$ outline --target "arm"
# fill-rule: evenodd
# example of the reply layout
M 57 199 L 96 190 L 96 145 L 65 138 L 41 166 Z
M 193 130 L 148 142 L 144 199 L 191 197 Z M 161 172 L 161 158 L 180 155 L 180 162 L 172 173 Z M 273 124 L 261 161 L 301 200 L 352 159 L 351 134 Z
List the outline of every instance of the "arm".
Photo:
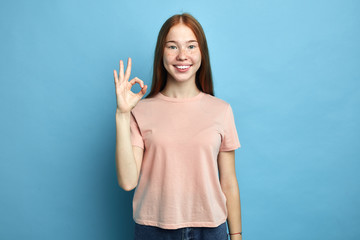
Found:
M 119 186 L 123 188 L 124 190 L 129 191 L 133 189 L 137 186 L 143 154 L 143 149 L 136 146 L 132 146 L 131 140 L 130 123 L 131 111 L 144 95 L 148 86 L 144 84 L 142 80 L 135 78 L 129 81 L 131 70 L 131 58 L 129 58 L 126 70 L 124 75 L 124 64 L 122 60 L 120 60 L 119 76 L 114 69 L 114 80 L 117 103 L 116 118 L 116 150 L 115 154 L 116 164 L 116 169 Z M 140 92 L 136 94 L 131 91 L 132 86 L 137 83 L 142 87 Z
M 236 179 L 235 164 L 235 151 L 233 150 L 231 151 L 225 151 L 219 152 L 218 161 L 220 180 L 221 187 L 227 199 L 227 204 L 228 216 L 227 220 L 229 231 L 229 233 L 237 233 L 242 231 L 241 220 L 241 211 L 240 196 L 237 178 Z M 230 235 L 231 240 L 242 240 L 242 235 L 238 234 L 236 235 Z
M 116 150 L 115 154 L 116 164 L 116 169 L 118 181 L 119 186 L 125 190 L 130 191 L 135 188 L 137 184 L 141 165 L 141 161 L 143 156 L 143 149 L 136 146 L 132 146 L 131 142 L 130 131 L 130 113 L 121 113 L 117 111 L 116 114 Z

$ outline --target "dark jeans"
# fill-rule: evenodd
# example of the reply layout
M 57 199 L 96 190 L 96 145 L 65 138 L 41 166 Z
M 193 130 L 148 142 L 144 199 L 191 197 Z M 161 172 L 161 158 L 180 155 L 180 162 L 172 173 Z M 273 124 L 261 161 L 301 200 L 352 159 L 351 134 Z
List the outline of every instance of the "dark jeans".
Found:
M 217 227 L 188 227 L 176 229 L 165 229 L 153 226 L 143 225 L 139 224 L 135 222 L 135 240 L 228 240 L 227 232 L 226 221 Z

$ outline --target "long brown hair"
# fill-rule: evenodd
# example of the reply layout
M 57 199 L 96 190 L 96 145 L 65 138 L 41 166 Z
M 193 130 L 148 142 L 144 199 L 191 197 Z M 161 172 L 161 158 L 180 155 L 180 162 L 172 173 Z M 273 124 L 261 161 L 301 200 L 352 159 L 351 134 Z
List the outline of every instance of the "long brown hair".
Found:
M 180 23 L 184 24 L 192 30 L 197 39 L 199 46 L 201 54 L 201 65 L 196 74 L 196 78 L 195 82 L 198 89 L 203 92 L 207 93 L 214 96 L 213 84 L 212 77 L 209 54 L 208 49 L 206 38 L 202 27 L 198 21 L 191 15 L 187 13 L 173 15 L 173 16 L 166 20 L 166 21 L 161 28 L 158 36 L 154 56 L 153 71 L 152 84 L 150 93 L 144 98 L 150 98 L 154 96 L 159 92 L 163 90 L 166 84 L 167 78 L 167 72 L 163 64 L 163 59 L 166 36 L 172 27 Z

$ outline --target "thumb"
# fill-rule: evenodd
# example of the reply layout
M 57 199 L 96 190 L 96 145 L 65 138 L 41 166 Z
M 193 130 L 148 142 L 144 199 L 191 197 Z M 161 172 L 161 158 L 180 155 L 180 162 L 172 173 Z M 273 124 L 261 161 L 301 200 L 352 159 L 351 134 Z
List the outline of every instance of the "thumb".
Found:
M 140 99 L 145 95 L 147 89 L 147 85 L 143 85 L 145 86 L 139 91 L 140 92 L 136 94 L 138 95 Z

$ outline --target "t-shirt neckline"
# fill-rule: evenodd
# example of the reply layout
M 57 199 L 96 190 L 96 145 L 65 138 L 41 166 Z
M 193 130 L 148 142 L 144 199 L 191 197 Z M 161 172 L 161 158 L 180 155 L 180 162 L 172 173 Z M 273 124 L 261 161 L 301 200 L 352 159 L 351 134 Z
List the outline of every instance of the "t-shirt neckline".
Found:
M 195 101 L 201 98 L 204 94 L 201 90 L 197 95 L 189 98 L 178 98 L 170 97 L 165 95 L 160 92 L 156 95 L 158 95 L 158 98 L 168 101 L 173 102 L 188 102 Z

